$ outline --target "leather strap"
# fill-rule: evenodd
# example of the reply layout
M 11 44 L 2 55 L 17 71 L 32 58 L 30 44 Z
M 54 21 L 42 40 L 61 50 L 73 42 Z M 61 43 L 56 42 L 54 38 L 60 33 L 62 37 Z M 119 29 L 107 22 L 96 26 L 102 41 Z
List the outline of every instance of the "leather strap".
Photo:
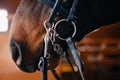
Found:
M 37 1 L 50 7 L 50 8 L 54 8 L 55 2 L 51 0 L 37 0 Z M 69 13 L 64 7 L 60 6 L 59 7 L 58 12 L 64 16 L 66 18 L 67 17 Z

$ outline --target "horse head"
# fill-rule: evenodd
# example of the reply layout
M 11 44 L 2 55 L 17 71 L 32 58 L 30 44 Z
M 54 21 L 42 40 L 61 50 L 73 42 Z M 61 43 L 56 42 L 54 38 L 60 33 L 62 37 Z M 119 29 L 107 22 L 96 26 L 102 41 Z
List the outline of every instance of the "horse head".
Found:
M 29 72 L 34 72 L 37 68 L 38 59 L 39 59 L 38 57 L 40 56 L 39 53 L 43 53 L 44 43 L 43 44 L 43 39 L 45 34 L 45 30 L 43 26 L 44 19 L 45 20 L 46 20 L 48 16 L 50 11 L 49 7 L 48 7 L 44 5 L 40 4 L 33 0 L 22 0 L 16 12 L 15 16 L 11 25 L 12 26 L 11 29 L 10 33 L 11 35 L 11 39 L 10 44 L 12 53 L 12 57 L 18 67 L 23 70 Z M 57 60 L 58 59 L 54 60 L 57 61 Z M 57 57 L 56 54 L 55 56 Z
M 10 36 L 10 46 L 12 54 L 12 57 L 17 66 L 22 70 L 28 72 L 33 72 L 37 70 L 38 68 L 38 64 L 40 56 L 43 56 L 45 44 L 44 42 L 44 38 L 46 33 L 46 31 L 43 24 L 48 18 L 49 17 L 51 8 L 46 5 L 43 4 L 38 2 L 35 0 L 22 0 L 19 6 L 18 7 L 14 17 L 11 25 Z M 117 7 L 116 5 L 115 8 L 110 8 L 116 13 L 109 13 L 111 10 L 105 10 L 105 12 L 101 10 L 104 10 L 104 8 L 99 5 L 99 2 L 91 2 L 84 0 L 79 0 L 77 9 L 75 15 L 74 22 L 76 26 L 76 33 L 73 38 L 73 40 L 74 42 L 79 41 L 87 34 L 92 31 L 99 28 L 102 25 L 104 25 L 112 23 L 117 21 L 120 19 L 119 12 L 120 14 L 120 11 L 116 9 Z M 49 52 L 51 57 L 49 59 L 49 69 L 53 69 L 59 64 L 60 58 L 60 54 L 57 54 L 53 49 L 54 46 L 50 45 L 48 47 L 48 52 Z M 61 27 L 58 27 L 58 31 L 59 33 L 59 29 L 64 35 L 69 35 L 69 34 L 74 32 L 72 32 L 72 28 L 64 27 L 69 25 L 62 23 L 64 24 L 58 25 Z M 66 42 L 62 40 L 58 39 L 55 40 L 57 40 L 56 43 L 61 44 L 61 45 L 64 50 L 67 49 Z M 63 18 L 63 16 L 57 16 L 54 21 L 57 21 Z M 103 6 L 111 6 L 110 4 L 106 4 Z M 70 7 L 66 7 L 69 9 L 70 9 Z M 99 0 L 100 2 L 102 1 L 100 0 Z M 118 17 L 119 17 L 119 18 L 115 18 Z M 66 1 L 68 0 L 64 0 Z M 70 0 L 72 1 L 74 0 Z M 109 14 L 108 16 L 108 12 Z M 112 15 L 114 14 L 114 16 Z M 112 5 L 112 2 L 111 3 Z
M 52 10 L 46 5 L 44 5 L 34 0 L 22 0 L 18 7 L 12 22 L 10 32 L 10 47 L 12 55 L 12 57 L 16 65 L 22 70 L 26 72 L 33 72 L 37 70 L 38 68 L 38 63 L 41 56 L 43 56 L 44 50 L 44 39 L 46 32 L 46 31 L 43 24 L 48 18 L 50 14 L 50 10 Z M 49 48 L 48 52 L 50 53 L 49 66 L 48 68 L 51 69 L 55 68 L 59 63 L 60 58 L 60 54 L 58 54 L 53 50 L 53 46 L 51 45 L 47 48 Z M 65 44 L 64 41 L 57 40 L 59 41 L 56 42 L 60 43 Z

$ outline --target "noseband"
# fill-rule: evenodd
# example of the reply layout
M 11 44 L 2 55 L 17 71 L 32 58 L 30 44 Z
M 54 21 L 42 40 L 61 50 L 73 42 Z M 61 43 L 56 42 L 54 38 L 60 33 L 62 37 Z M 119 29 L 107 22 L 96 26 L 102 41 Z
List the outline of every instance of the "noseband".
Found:
M 41 70 L 42 74 L 42 80 L 47 80 L 47 68 L 49 64 L 48 61 L 49 56 L 50 58 L 50 54 L 48 52 L 48 46 L 50 41 L 53 46 L 53 49 L 56 53 L 60 55 L 62 52 L 63 51 L 61 46 L 59 45 L 61 44 L 56 43 L 56 38 L 57 38 L 63 41 L 66 41 L 67 44 L 75 61 L 76 65 L 77 65 L 82 78 L 82 80 L 84 80 L 84 79 L 81 68 L 82 68 L 82 64 L 78 51 L 77 52 L 75 44 L 72 40 L 73 36 L 74 37 L 76 33 L 76 26 L 74 21 L 76 9 L 78 5 L 78 0 L 73 0 L 72 5 L 72 6 L 69 11 L 62 6 L 61 7 L 62 0 L 36 0 L 39 2 L 48 6 L 52 8 L 51 13 L 49 19 L 44 22 L 44 27 L 46 30 L 46 34 L 44 38 L 45 45 L 44 50 L 44 56 L 40 57 L 40 62 L 39 60 L 38 68 Z M 58 31 L 58 28 L 59 30 L 58 26 L 63 23 L 72 25 L 73 31 L 71 32 L 74 32 L 69 34 L 71 35 L 66 36 L 62 36 L 65 35 Z M 64 19 L 62 19 L 58 20 L 55 24 L 54 21 L 55 17 L 61 15 L 62 15 Z M 54 75 L 56 79 L 56 80 L 60 80 L 60 79 L 56 73 L 55 70 L 51 70 Z M 65 3 L 66 3 L 70 0 L 65 0 L 64 4 Z M 75 72 L 72 65 L 71 66 L 74 72 L 75 74 Z M 69 59 L 67 58 L 69 63 L 71 64 Z M 66 52 L 65 50 L 66 54 L 68 54 L 67 50 Z

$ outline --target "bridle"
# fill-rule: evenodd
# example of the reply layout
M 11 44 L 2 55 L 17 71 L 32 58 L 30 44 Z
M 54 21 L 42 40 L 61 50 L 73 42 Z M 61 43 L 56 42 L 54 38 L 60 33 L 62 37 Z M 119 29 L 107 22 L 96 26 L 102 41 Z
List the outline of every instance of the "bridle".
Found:
M 39 60 L 38 68 L 41 70 L 42 74 L 42 80 L 47 80 L 47 68 L 49 64 L 48 63 L 48 59 L 50 56 L 50 54 L 48 52 L 48 46 L 50 41 L 53 46 L 53 49 L 56 53 L 61 54 L 62 52 L 63 51 L 61 46 L 57 43 L 55 43 L 56 39 L 57 38 L 61 40 L 66 41 L 66 42 L 68 46 L 70 51 L 65 51 L 66 57 L 69 63 L 72 68 L 74 73 L 76 74 L 75 70 L 74 70 L 71 62 L 70 61 L 70 60 L 67 55 L 70 53 L 71 53 L 73 57 L 78 68 L 81 75 L 82 80 L 84 80 L 84 77 L 82 71 L 83 65 L 78 52 L 76 49 L 75 43 L 73 42 L 71 38 L 73 38 L 75 36 L 76 32 L 76 26 L 74 21 L 75 15 L 76 10 L 78 5 L 78 0 L 73 0 L 73 2 L 72 6 L 69 11 L 62 6 L 61 7 L 62 0 L 36 0 L 39 2 L 43 4 L 47 5 L 52 8 L 51 13 L 49 19 L 44 22 L 44 27 L 46 30 L 46 34 L 44 38 L 45 47 L 44 48 L 44 55 L 40 57 L 40 62 Z M 65 36 L 65 37 L 61 35 L 61 34 L 57 29 L 58 25 L 63 23 L 72 25 L 73 29 L 73 33 L 71 35 L 67 36 Z M 57 15 L 61 15 L 65 18 L 59 20 L 55 23 L 54 24 L 54 20 Z M 60 80 L 60 79 L 57 74 L 55 70 L 51 70 L 56 79 L 56 80 Z M 64 0 L 67 1 L 69 0 Z

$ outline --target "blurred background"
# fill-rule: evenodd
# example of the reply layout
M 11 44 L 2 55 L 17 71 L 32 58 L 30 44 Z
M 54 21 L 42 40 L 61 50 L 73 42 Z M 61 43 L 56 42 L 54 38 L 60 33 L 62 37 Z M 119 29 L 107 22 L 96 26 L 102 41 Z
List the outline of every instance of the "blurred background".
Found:
M 80 52 L 85 65 L 85 69 L 84 73 L 86 80 L 120 80 L 120 22 L 117 22 L 117 23 L 106 26 L 101 27 L 100 29 L 96 31 L 91 33 L 82 39 L 83 40 L 77 43 L 78 49 Z M 41 77 L 39 72 L 38 71 L 34 73 L 26 73 L 19 70 L 14 63 L 11 58 L 11 56 L 9 48 L 9 31 L 11 22 L 17 7 L 20 1 L 21 0 L 0 0 L 0 16 L 3 15 L 0 18 L 0 80 L 40 80 Z M 62 65 L 61 63 L 57 69 L 57 73 L 58 72 L 60 76 L 64 78 L 64 80 L 79 80 L 81 79 L 76 79 L 74 74 L 73 74 L 72 70 L 66 60 L 63 57 L 62 61 Z M 55 80 L 51 73 L 49 71 L 49 80 Z

